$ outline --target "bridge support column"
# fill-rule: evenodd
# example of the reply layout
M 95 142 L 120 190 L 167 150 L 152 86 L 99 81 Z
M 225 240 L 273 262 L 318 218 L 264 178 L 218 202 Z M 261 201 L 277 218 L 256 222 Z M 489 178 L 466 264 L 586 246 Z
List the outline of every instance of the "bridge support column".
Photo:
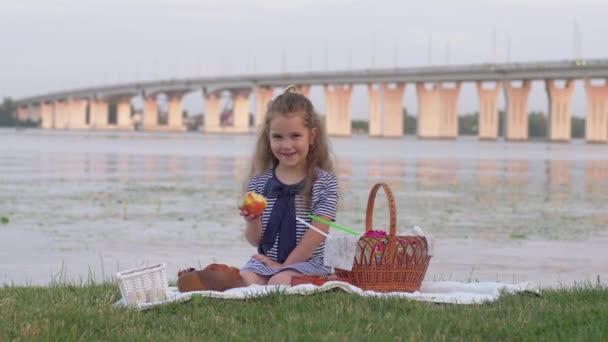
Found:
M 585 79 L 585 89 L 587 97 L 586 139 L 586 141 L 592 143 L 608 143 L 608 79 L 604 85 L 594 86 L 589 79 Z
M 326 121 L 327 133 L 330 135 L 351 135 L 352 129 L 351 116 L 352 118 L 351 106 L 352 84 L 346 84 L 344 85 L 332 85 L 334 86 L 325 85 L 324 89 L 326 97 Z
M 117 117 L 116 124 L 118 128 L 127 129 L 133 129 L 133 123 L 131 117 L 131 96 L 125 96 L 123 97 L 119 97 L 116 101 L 116 113 Z
M 108 127 L 108 121 L 109 106 L 107 100 L 97 99 L 91 99 L 89 103 L 90 107 L 90 111 L 91 127 L 93 129 L 104 129 Z
M 158 100 L 156 94 L 152 96 L 145 96 L 144 99 L 143 128 L 144 130 L 149 129 L 153 129 L 157 128 L 159 123 L 158 104 Z
M 403 98 L 405 87 L 405 83 L 396 83 L 394 88 L 385 83 L 380 85 L 379 90 L 373 88 L 372 84 L 368 85 L 368 90 L 370 98 L 370 107 L 369 130 L 370 136 L 402 137 L 404 128 L 403 119 Z
M 417 133 L 419 138 L 438 138 L 440 135 L 440 131 L 439 127 L 440 123 L 440 93 L 437 84 L 433 84 L 431 89 L 427 89 L 424 82 L 418 82 L 416 85 L 418 101 L 418 124 Z
M 239 90 L 235 90 L 231 92 L 233 98 L 234 108 L 234 125 L 231 131 L 241 133 L 249 132 L 249 122 L 250 118 L 249 113 L 249 97 L 251 90 L 249 89 L 241 89 Z
M 168 98 L 168 129 L 176 131 L 182 131 L 186 129 L 183 123 L 183 92 L 172 92 L 174 93 L 167 94 Z
M 220 132 L 221 130 L 220 122 L 221 98 L 221 93 L 208 93 L 204 92 L 205 104 L 205 108 L 204 127 L 206 132 Z
M 457 138 L 458 134 L 458 99 L 461 86 L 461 82 L 456 82 L 455 87 L 451 88 L 445 87 L 442 83 L 434 84 L 431 89 L 427 89 L 422 81 L 416 84 L 418 96 L 419 109 L 418 118 L 418 136 L 421 138 Z
M 499 130 L 499 121 L 498 100 L 501 89 L 501 82 L 496 82 L 494 88 L 490 89 L 483 88 L 483 82 L 478 81 L 476 82 L 479 99 L 479 115 L 478 119 L 479 135 L 479 139 L 484 140 L 495 140 L 498 138 Z
M 507 81 L 505 85 L 506 100 L 507 104 L 506 132 L 505 136 L 507 140 L 528 140 L 528 99 L 531 88 L 531 80 L 524 80 L 521 87 L 514 87 L 511 82 Z
M 545 81 L 549 104 L 549 118 L 548 116 L 549 125 L 548 136 L 550 141 L 570 141 L 571 136 L 572 96 L 575 84 L 573 80 L 567 80 L 564 88 L 558 88 L 555 84 L 554 80 L 550 79 Z
M 40 106 L 41 128 L 46 129 L 50 129 L 54 128 L 54 112 L 53 103 L 51 102 L 44 102 L 44 101 L 40 103 Z
M 55 124 L 54 128 L 59 129 L 67 129 L 69 122 L 69 108 L 67 100 L 58 100 L 54 102 Z
M 459 123 L 458 102 L 461 86 L 461 82 L 456 82 L 454 88 L 447 88 L 441 83 L 439 84 L 440 114 L 440 119 L 439 123 L 440 129 L 440 138 L 445 138 L 454 139 L 458 137 Z
M 259 127 L 263 125 L 265 116 L 269 102 L 272 101 L 274 93 L 274 87 L 270 86 L 258 86 L 255 88 L 256 104 L 256 109 L 255 126 Z
M 373 84 L 368 84 L 368 92 L 370 100 L 369 129 L 368 127 L 369 133 L 368 131 L 369 136 L 374 137 L 378 137 L 382 136 L 383 132 L 382 127 L 383 129 L 382 119 L 383 119 L 381 111 L 381 101 L 380 97 L 381 89 L 380 87 L 375 88 Z
M 68 103 L 68 109 L 70 117 L 69 128 L 72 129 L 85 129 L 90 127 L 86 120 L 86 113 L 87 101 L 84 99 L 71 99 Z
M 23 106 L 19 106 L 17 109 L 17 113 L 16 118 L 19 122 L 24 122 L 28 120 L 29 118 L 29 106 L 27 105 Z

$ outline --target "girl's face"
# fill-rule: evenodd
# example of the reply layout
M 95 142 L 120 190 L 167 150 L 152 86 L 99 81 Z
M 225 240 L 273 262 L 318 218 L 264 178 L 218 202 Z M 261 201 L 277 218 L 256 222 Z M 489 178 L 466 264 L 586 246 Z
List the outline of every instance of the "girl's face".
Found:
M 301 114 L 292 113 L 287 115 L 280 115 L 272 119 L 269 126 L 269 135 L 270 143 L 273 155 L 278 159 L 280 165 L 288 169 L 299 170 L 303 170 L 306 168 L 307 158 L 310 146 L 316 137 L 317 131 L 316 127 L 310 130 L 304 125 L 304 121 Z

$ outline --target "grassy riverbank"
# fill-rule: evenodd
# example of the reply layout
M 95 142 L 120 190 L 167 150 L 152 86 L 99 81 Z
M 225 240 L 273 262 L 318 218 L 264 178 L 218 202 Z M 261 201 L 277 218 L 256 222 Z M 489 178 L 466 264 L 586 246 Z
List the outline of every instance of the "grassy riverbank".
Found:
M 113 308 L 112 304 L 120 298 L 119 289 L 113 284 L 79 286 L 57 285 L 43 288 L 31 287 L 3 287 L 0 291 L 0 340 L 116 340 L 305 340 L 497 340 L 565 340 L 598 341 L 608 339 L 608 288 L 595 286 L 543 291 L 542 296 L 526 295 L 508 295 L 494 303 L 481 305 L 443 305 L 393 299 L 389 300 L 364 298 L 340 292 L 322 293 L 310 296 L 287 296 L 279 295 L 247 300 L 221 300 L 196 297 L 191 302 L 163 306 L 144 312 Z

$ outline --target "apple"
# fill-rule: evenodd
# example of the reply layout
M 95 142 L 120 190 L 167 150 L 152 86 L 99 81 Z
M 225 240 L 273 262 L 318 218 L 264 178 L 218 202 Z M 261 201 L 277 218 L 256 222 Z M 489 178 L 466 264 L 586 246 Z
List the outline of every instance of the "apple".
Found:
M 247 211 L 251 215 L 257 216 L 261 216 L 263 212 L 267 205 L 267 201 L 265 197 L 259 194 L 250 191 L 245 194 L 243 205 L 243 210 Z

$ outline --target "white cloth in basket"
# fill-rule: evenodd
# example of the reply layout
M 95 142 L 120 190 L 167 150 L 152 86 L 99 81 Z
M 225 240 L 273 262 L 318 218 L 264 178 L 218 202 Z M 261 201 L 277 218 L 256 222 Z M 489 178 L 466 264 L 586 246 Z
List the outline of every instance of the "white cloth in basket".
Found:
M 324 262 L 326 266 L 330 266 L 336 268 L 351 271 L 356 252 L 359 239 L 358 236 L 349 235 L 335 236 L 331 235 L 325 239 Z

